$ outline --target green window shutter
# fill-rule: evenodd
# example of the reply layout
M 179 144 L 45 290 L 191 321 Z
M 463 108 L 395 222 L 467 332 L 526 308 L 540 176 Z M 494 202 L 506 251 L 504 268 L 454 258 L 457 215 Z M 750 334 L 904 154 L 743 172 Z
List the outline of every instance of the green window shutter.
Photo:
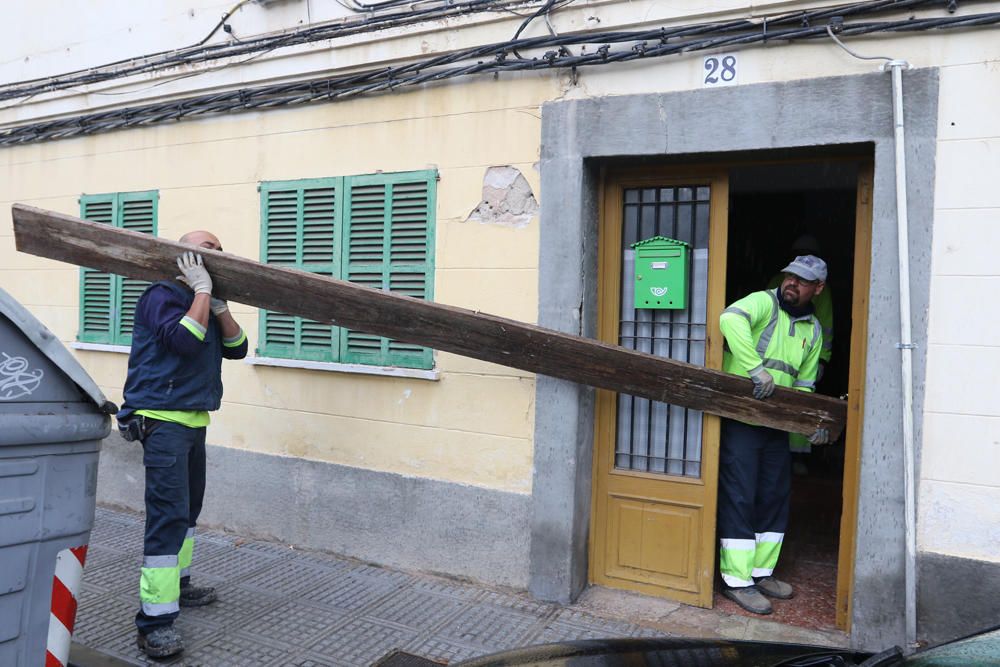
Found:
M 433 262 L 436 171 L 422 171 L 352 177 L 347 179 L 345 188 L 347 200 L 345 204 L 343 277 L 352 282 L 421 299 L 433 299 Z M 346 329 L 341 342 L 341 360 L 350 363 L 431 369 L 433 363 L 432 350 L 420 346 Z
M 84 342 L 130 345 L 135 305 L 144 290 L 150 283 L 82 267 L 81 272 L 80 324 L 78 339 Z M 80 200 L 82 218 L 95 222 L 156 235 L 158 194 L 154 191 L 143 192 L 84 195 Z
M 78 334 L 78 341 L 111 344 L 113 340 L 116 298 L 115 287 L 115 275 L 86 268 L 80 268 L 80 318 Z M 104 224 L 113 225 L 116 202 L 116 194 L 108 195 L 86 195 L 80 198 L 80 217 L 87 220 Z
M 339 247 L 340 187 L 341 179 L 316 179 L 290 182 L 270 182 L 261 184 L 262 259 L 265 263 L 286 266 L 332 277 L 339 276 L 340 254 Z M 339 352 L 339 329 L 331 325 L 272 311 L 262 311 L 259 353 L 264 356 L 319 361 L 337 361 Z
M 157 213 L 158 195 L 154 192 L 141 192 L 119 194 L 119 219 L 121 228 L 153 235 L 157 234 Z M 131 345 L 135 306 L 150 282 L 121 276 L 115 276 L 118 298 L 115 342 L 124 345 Z

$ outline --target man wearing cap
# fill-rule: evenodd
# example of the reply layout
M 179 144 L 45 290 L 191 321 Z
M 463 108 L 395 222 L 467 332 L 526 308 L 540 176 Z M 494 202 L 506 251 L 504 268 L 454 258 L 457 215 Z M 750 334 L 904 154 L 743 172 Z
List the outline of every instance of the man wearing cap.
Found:
M 773 606 L 765 596 L 786 600 L 795 594 L 790 585 L 773 577 L 788 520 L 790 488 L 790 455 L 787 433 L 771 428 L 723 418 L 721 427 L 718 514 L 718 532 L 720 539 L 720 570 L 724 583 L 723 594 L 747 610 L 759 614 L 770 614 Z M 723 371 L 752 379 L 752 396 L 765 401 L 779 386 L 814 392 L 823 339 L 821 326 L 814 314 L 812 299 L 824 289 L 828 271 L 824 261 L 812 255 L 799 256 L 783 269 L 784 278 L 779 288 L 751 293 L 726 308 L 720 317 L 720 328 L 725 339 Z M 812 444 L 825 444 L 829 439 L 828 430 L 820 428 L 808 438 Z
M 151 284 L 137 301 L 122 411 L 116 416 L 125 439 L 142 442 L 145 473 L 145 503 L 146 515 L 143 562 L 140 574 L 140 608 L 135 617 L 138 647 L 150 657 L 165 658 L 183 651 L 183 641 L 173 624 L 182 606 L 203 606 L 216 600 L 215 588 L 191 585 L 189 574 L 194 548 L 194 533 L 204 496 L 206 476 L 206 428 L 210 420 L 209 412 L 220 408 L 223 389 L 221 375 L 222 359 L 243 359 L 249 350 L 246 335 L 230 313 L 227 302 L 212 296 L 213 282 L 200 254 L 189 250 L 176 260 L 183 276 Z M 219 239 L 208 231 L 193 231 L 182 236 L 179 242 L 210 250 L 223 250 Z
M 834 317 L 832 291 L 827 284 L 826 288 L 817 293 L 812 300 L 815 315 L 821 324 L 823 335 L 823 346 L 820 354 L 818 370 L 816 379 L 817 383 L 824 377 L 825 371 L 831 362 L 834 337 Z M 792 453 L 792 470 L 794 474 L 803 475 L 808 474 L 807 459 L 813 448 L 807 437 L 801 434 L 793 433 L 789 435 L 789 446 Z M 810 234 L 803 234 L 796 238 L 791 247 L 792 255 L 810 255 L 821 256 L 821 248 L 818 240 Z M 779 288 L 784 279 L 784 273 L 778 273 L 768 282 L 767 289 Z

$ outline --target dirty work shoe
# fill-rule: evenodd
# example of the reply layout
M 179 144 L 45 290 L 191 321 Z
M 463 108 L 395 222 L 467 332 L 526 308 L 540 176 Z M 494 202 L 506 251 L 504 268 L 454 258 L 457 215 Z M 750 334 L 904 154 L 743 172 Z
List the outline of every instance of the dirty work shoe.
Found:
M 761 593 L 756 586 L 748 586 L 735 588 L 727 587 L 723 588 L 722 592 L 724 596 L 729 598 L 735 602 L 744 609 L 753 613 L 762 615 L 771 614 L 773 610 L 771 603 Z
M 154 629 L 146 635 L 139 633 L 137 637 L 137 646 L 148 656 L 154 658 L 162 658 L 172 656 L 184 650 L 183 639 L 172 625 L 168 625 Z
M 203 587 L 190 585 L 180 587 L 180 594 L 179 603 L 181 607 L 197 607 L 207 605 L 217 600 L 216 591 L 214 587 Z
M 791 599 L 794 595 L 793 587 L 789 584 L 779 580 L 771 576 L 766 576 L 755 580 L 757 588 L 765 595 L 772 598 L 781 599 Z

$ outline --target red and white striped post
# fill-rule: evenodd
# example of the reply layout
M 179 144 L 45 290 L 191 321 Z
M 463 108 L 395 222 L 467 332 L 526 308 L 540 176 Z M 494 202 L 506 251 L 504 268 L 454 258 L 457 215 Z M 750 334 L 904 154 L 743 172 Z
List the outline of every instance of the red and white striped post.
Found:
M 87 544 L 77 547 L 65 549 L 58 553 L 55 567 L 45 667 L 67 667 L 77 607 L 77 596 L 79 592 L 87 549 Z

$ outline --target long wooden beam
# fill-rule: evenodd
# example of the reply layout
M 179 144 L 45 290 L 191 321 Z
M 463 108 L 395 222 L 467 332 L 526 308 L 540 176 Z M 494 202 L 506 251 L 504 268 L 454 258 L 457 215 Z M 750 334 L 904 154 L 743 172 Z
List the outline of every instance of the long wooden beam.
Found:
M 844 430 L 846 402 L 829 397 L 781 388 L 765 401 L 750 397 L 751 381 L 729 374 L 487 314 L 390 293 L 289 268 L 264 264 L 223 252 L 201 250 L 213 279 L 215 295 L 232 301 L 280 312 L 609 390 L 682 406 L 793 432 L 810 434 L 819 426 L 827 427 L 835 438 Z M 16 247 L 23 252 L 152 282 L 175 276 L 177 254 L 191 246 L 20 204 L 12 205 Z

